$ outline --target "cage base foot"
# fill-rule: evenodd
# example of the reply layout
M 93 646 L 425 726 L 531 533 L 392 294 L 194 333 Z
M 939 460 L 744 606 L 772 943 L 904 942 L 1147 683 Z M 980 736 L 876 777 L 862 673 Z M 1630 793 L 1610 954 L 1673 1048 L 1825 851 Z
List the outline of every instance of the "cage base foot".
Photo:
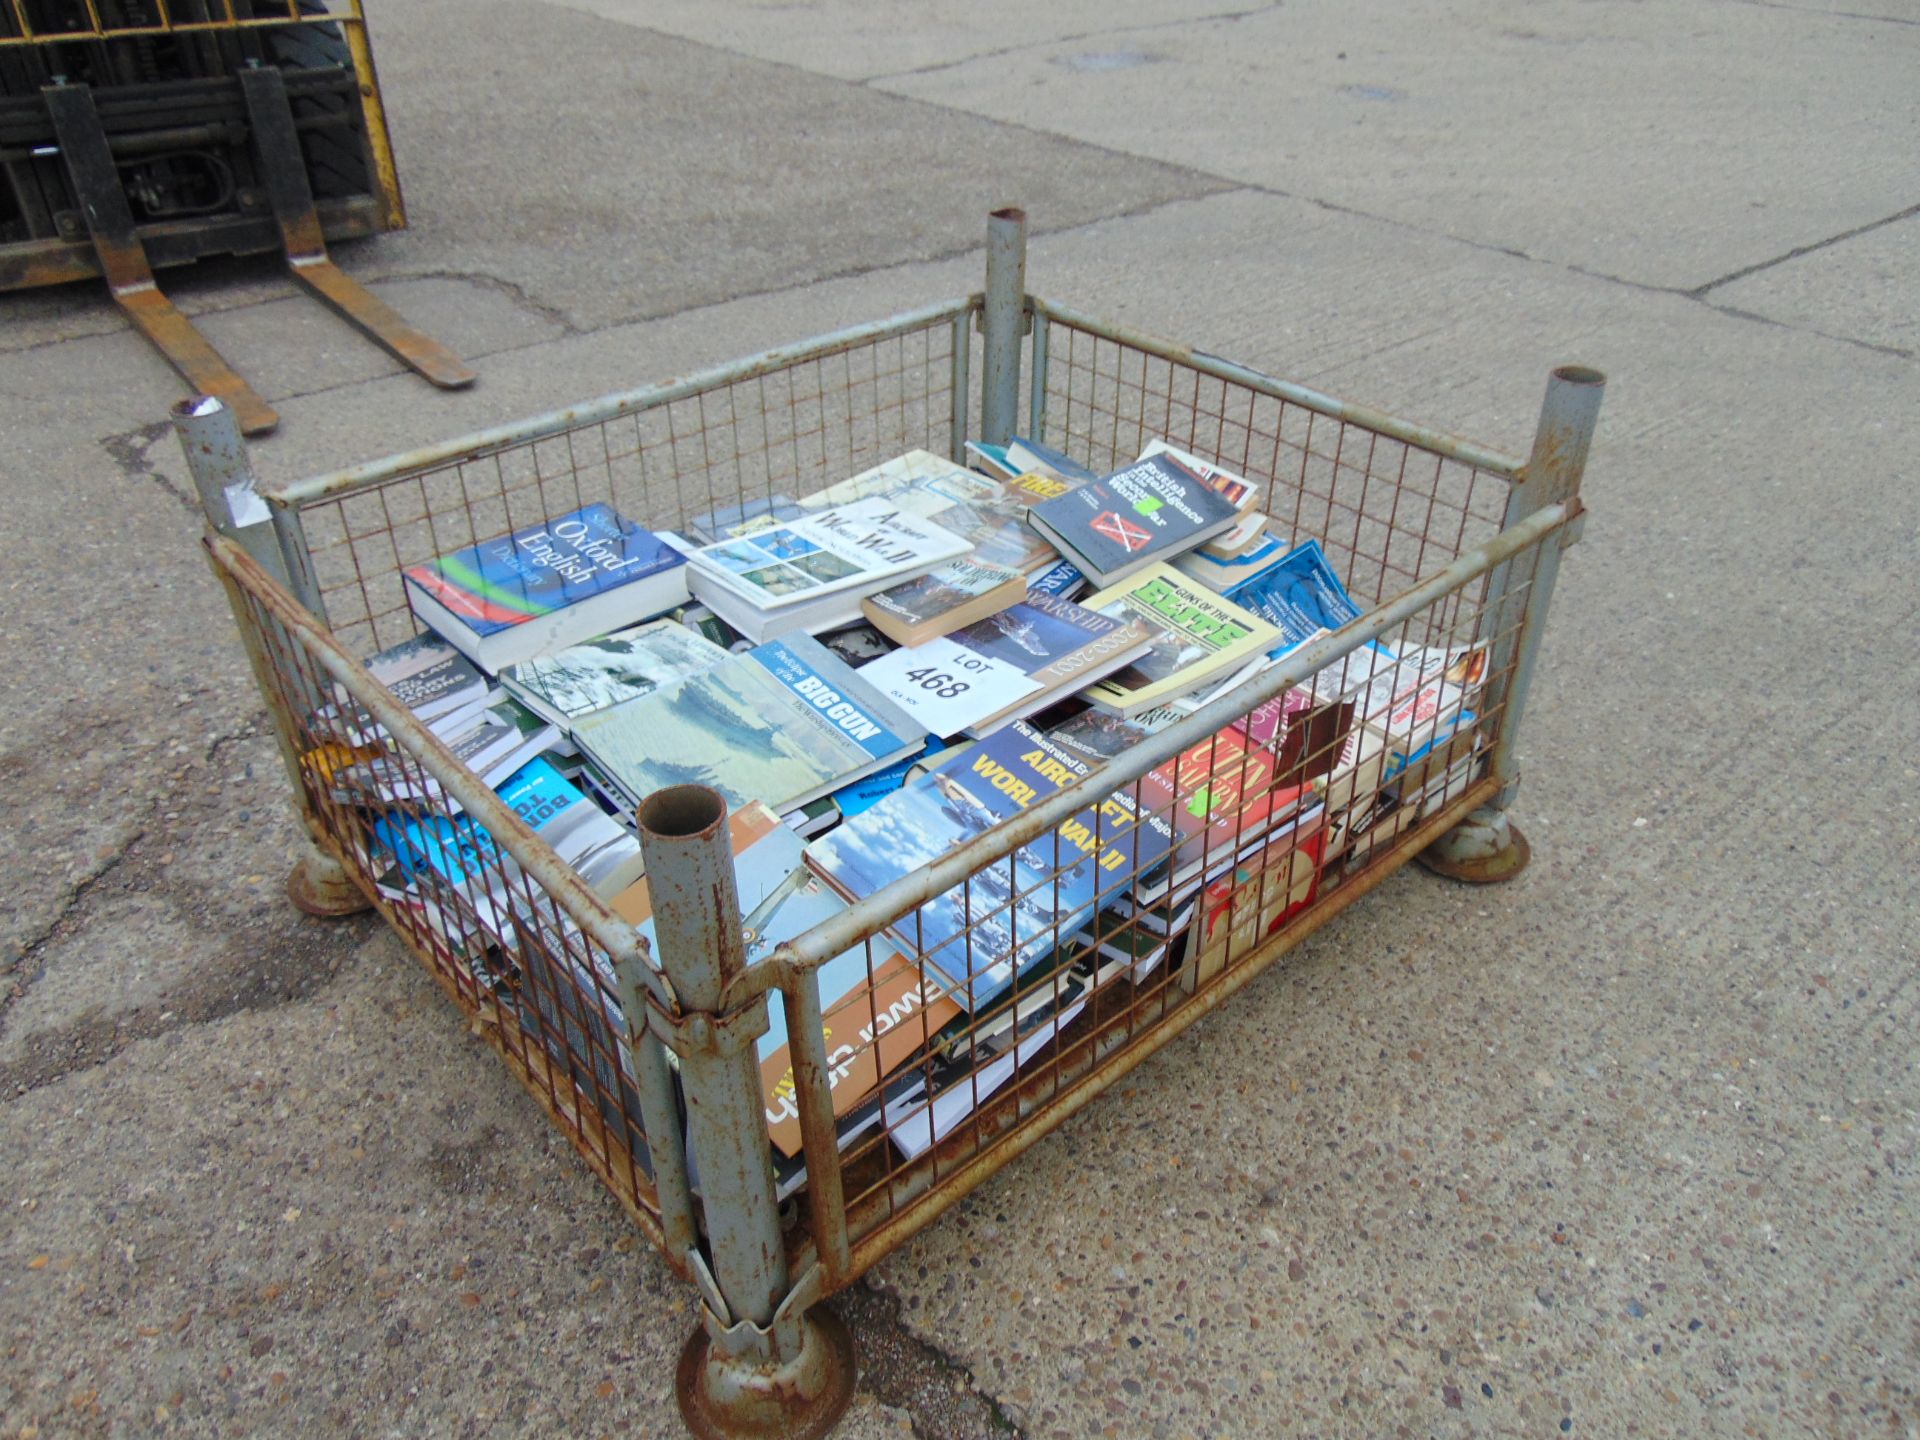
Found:
M 1505 810 L 1486 808 L 1477 809 L 1416 857 L 1419 863 L 1430 872 L 1455 881 L 1477 884 L 1501 883 L 1517 877 L 1531 861 L 1531 846 L 1522 832 L 1509 820 Z
M 293 866 L 286 883 L 286 892 L 291 903 L 304 914 L 320 918 L 336 918 L 359 913 L 371 908 L 370 903 L 338 861 L 314 848 L 309 848 L 308 852 Z
M 769 1366 L 747 1357 L 729 1357 L 713 1349 L 705 1327 L 697 1329 L 682 1350 L 676 1373 L 676 1392 L 682 1419 L 696 1440 L 817 1440 L 831 1432 L 852 1401 L 856 1375 L 852 1337 L 841 1319 L 822 1306 L 805 1316 L 805 1340 L 799 1357 L 783 1365 Z

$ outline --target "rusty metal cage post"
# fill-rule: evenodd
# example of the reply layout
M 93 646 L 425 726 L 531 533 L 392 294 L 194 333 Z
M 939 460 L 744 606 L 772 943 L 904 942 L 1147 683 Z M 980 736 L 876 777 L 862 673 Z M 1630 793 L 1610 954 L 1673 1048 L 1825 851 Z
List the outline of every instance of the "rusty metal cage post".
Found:
M 177 402 L 171 411 L 175 431 L 210 528 L 239 545 L 268 574 L 284 584 L 286 572 L 275 526 L 257 492 L 257 484 L 235 411 L 215 396 L 199 395 Z M 292 783 L 292 800 L 305 837 L 304 849 L 287 880 L 288 897 L 302 912 L 324 918 L 361 912 L 370 907 L 346 868 L 327 849 L 325 826 L 306 799 L 299 766 L 296 734 L 288 716 L 273 706 L 274 732 Z M 226 587 L 261 693 L 270 699 L 276 692 L 266 657 L 260 654 L 231 583 Z
M 1531 859 L 1530 843 L 1507 815 L 1519 785 L 1516 745 L 1563 549 L 1578 540 L 1581 523 L 1579 488 L 1591 446 L 1606 382 L 1603 373 L 1583 367 L 1563 365 L 1550 373 L 1529 459 L 1510 489 L 1503 523 L 1508 527 L 1549 506 L 1565 506 L 1572 518 L 1563 536 L 1540 551 L 1524 586 L 1517 584 L 1513 562 L 1501 566 L 1490 578 L 1483 620 L 1489 649 L 1489 707 L 1501 716 L 1488 767 L 1501 786 L 1495 795 L 1421 855 L 1421 863 L 1438 874 L 1475 883 L 1497 883 L 1517 876 Z M 1506 616 L 1516 591 L 1523 591 L 1517 625 Z
M 993 211 L 989 218 L 986 259 L 986 276 L 982 316 L 983 348 L 981 399 L 982 440 L 991 445 L 1005 445 L 1017 429 L 1019 408 L 1020 340 L 1028 299 L 1025 286 L 1027 217 L 1023 209 L 1009 208 Z M 956 463 L 964 459 L 956 446 Z
M 649 1005 L 647 1023 L 678 1059 L 694 1159 L 699 1167 L 707 1243 L 706 1258 L 695 1248 L 688 1257 L 704 1296 L 702 1321 L 682 1355 L 677 1389 L 684 1417 L 697 1434 L 823 1435 L 852 1399 L 853 1366 L 850 1339 L 836 1321 L 805 1313 L 806 1293 L 791 1286 L 764 1126 L 755 1041 L 769 1028 L 767 1005 L 761 1001 L 723 1012 L 726 990 L 747 968 L 724 798 L 709 786 L 681 785 L 657 791 L 638 809 L 637 820 L 653 903 L 660 962 L 678 1002 L 672 1011 Z

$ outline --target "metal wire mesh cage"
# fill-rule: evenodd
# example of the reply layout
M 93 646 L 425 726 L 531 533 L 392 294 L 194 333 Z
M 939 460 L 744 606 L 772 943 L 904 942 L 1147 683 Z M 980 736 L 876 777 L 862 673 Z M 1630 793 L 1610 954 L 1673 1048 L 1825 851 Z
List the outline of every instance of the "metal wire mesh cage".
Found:
M 283 737 L 288 770 L 310 828 L 673 1263 L 700 1282 L 711 1334 L 766 1365 L 790 1359 L 799 1317 L 1433 841 L 1512 793 L 1512 739 L 1560 549 L 1571 537 L 1599 377 L 1572 371 L 1555 380 L 1532 459 L 1525 463 L 1020 294 L 1013 329 L 996 316 L 990 291 L 687 378 L 270 492 L 285 589 L 230 539 L 208 541 Z M 1258 481 L 1279 534 L 1318 543 L 1365 613 L 1132 747 L 1082 760 L 1054 794 L 863 896 L 750 966 L 703 970 L 673 948 L 694 933 L 661 910 L 657 956 L 355 659 L 416 632 L 400 575 L 404 567 L 599 500 L 658 529 L 741 500 L 808 493 L 914 446 L 960 455 L 967 436 L 1013 426 L 1104 472 L 1159 437 Z M 348 711 L 370 715 L 387 734 L 388 798 L 375 807 L 331 782 L 360 739 L 337 722 Z M 459 838 L 458 864 L 394 883 L 389 828 L 407 822 Z M 1110 849 L 1156 825 L 1165 839 L 1160 888 L 1100 877 Z M 752 1043 L 773 1019 L 788 1035 L 787 1069 L 763 1074 Z M 822 1008 L 821 971 L 850 957 L 864 982 Z M 950 986 L 892 982 L 943 943 Z M 1092 863 L 1095 904 L 1068 915 L 1051 903 Z M 645 813 L 640 820 L 685 839 L 715 817 Z M 710 915 L 709 948 L 728 949 L 739 928 Z M 731 1085 L 734 1122 L 716 1131 L 712 1098 Z

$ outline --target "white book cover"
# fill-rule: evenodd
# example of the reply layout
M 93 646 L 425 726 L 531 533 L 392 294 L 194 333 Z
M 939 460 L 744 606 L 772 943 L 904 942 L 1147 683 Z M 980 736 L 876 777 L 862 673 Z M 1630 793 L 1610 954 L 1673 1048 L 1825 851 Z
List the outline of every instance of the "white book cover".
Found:
M 769 529 L 693 550 L 688 557 L 697 575 L 708 577 L 761 609 L 772 610 L 813 601 L 837 592 L 867 593 L 969 552 L 969 542 L 879 496 L 827 509 Z

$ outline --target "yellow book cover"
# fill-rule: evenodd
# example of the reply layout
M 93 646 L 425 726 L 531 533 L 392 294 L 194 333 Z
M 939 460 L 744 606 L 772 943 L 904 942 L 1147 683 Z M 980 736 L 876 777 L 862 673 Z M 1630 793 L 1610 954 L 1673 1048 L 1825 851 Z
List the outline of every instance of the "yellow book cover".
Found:
M 1160 633 L 1151 650 L 1138 661 L 1086 690 L 1084 697 L 1098 708 L 1124 717 L 1161 704 L 1213 682 L 1223 681 L 1280 641 L 1278 629 L 1163 563 L 1157 563 L 1081 602 L 1088 608 L 1121 620 L 1141 619 Z

